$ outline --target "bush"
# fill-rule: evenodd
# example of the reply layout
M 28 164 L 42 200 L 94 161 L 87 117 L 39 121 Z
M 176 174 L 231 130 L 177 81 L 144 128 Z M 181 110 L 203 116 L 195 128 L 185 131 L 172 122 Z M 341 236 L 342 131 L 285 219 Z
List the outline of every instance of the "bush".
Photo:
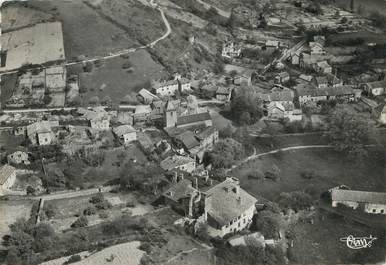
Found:
M 71 226 L 73 228 L 86 227 L 88 224 L 88 219 L 84 216 L 82 216 L 78 218 Z
M 84 215 L 88 215 L 88 216 L 96 214 L 96 208 L 94 206 L 90 206 L 86 208 L 83 212 Z
M 296 192 L 286 193 L 281 193 L 278 202 L 280 206 L 286 209 L 291 209 L 295 211 L 303 210 L 308 208 L 312 206 L 313 200 L 310 194 L 308 194 L 302 191 L 294 191 Z
M 84 68 L 84 72 L 92 72 L 94 66 L 92 62 L 87 62 L 84 67 L 83 70 Z
M 93 204 L 95 204 L 103 202 L 105 199 L 102 193 L 97 193 L 96 195 L 92 196 L 89 202 Z
M 148 254 L 150 254 L 152 250 L 152 248 L 151 244 L 147 242 L 143 242 L 140 246 L 139 249 L 146 252 Z

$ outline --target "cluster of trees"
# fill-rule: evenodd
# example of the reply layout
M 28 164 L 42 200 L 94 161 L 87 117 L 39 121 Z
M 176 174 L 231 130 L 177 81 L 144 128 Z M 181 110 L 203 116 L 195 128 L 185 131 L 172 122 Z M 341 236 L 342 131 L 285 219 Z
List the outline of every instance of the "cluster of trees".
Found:
M 145 164 L 130 161 L 122 166 L 119 178 L 121 188 L 125 190 L 140 190 L 144 192 L 149 193 L 157 194 L 159 189 L 163 184 L 163 171 L 161 167 L 157 163 L 153 162 L 149 162 Z
M 254 123 L 261 119 L 263 115 L 263 109 L 262 102 L 256 95 L 252 89 L 245 88 L 236 92 L 231 101 L 231 114 L 235 120 L 237 120 L 240 124 L 245 125 L 249 125 Z
M 217 264 L 222 265 L 281 265 L 286 264 L 285 255 L 282 249 L 278 247 L 271 247 L 267 246 L 266 248 L 251 246 L 238 246 L 234 247 L 220 246 L 216 248 L 215 254 L 217 258 Z
M 231 138 L 228 138 L 221 140 L 215 144 L 213 149 L 211 152 L 207 153 L 204 159 L 205 164 L 211 164 L 214 169 L 226 168 L 230 168 L 237 161 L 243 158 L 245 153 L 245 150 L 242 144 Z
M 374 124 L 363 114 L 354 113 L 340 105 L 330 115 L 328 121 L 328 130 L 326 134 L 331 143 L 335 146 L 336 150 L 341 151 L 352 157 L 360 157 L 367 154 L 366 145 L 372 143 L 375 138 L 376 133 Z
M 5 260 L 6 264 L 13 265 L 17 264 L 24 265 L 32 265 L 39 264 L 45 260 L 83 251 L 90 248 L 90 244 L 86 235 L 80 231 L 76 233 L 68 233 L 63 235 L 57 234 L 49 224 L 43 223 L 36 225 L 32 222 L 24 219 L 20 219 L 10 226 L 10 235 L 3 238 L 4 239 L 4 243 L 9 249 Z
M 278 201 L 279 205 L 284 209 L 291 209 L 295 211 L 305 210 L 306 209 L 312 206 L 313 202 L 312 196 L 309 194 L 305 192 L 301 191 L 295 191 L 293 192 L 285 193 L 281 193 Z

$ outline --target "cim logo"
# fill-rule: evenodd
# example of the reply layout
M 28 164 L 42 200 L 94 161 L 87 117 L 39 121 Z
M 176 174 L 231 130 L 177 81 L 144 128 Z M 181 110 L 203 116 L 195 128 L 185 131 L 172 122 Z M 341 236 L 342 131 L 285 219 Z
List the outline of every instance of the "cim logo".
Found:
M 347 247 L 351 249 L 357 249 L 368 248 L 372 246 L 372 242 L 378 238 L 374 237 L 371 235 L 368 237 L 355 237 L 351 235 L 348 236 L 343 238 L 340 238 L 340 241 L 345 242 L 346 242 Z

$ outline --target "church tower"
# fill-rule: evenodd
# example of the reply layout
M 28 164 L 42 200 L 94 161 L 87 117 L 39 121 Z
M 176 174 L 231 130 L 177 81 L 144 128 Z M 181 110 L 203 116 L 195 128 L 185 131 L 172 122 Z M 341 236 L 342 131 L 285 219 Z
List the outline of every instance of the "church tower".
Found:
M 166 106 L 165 113 L 165 120 L 166 128 L 175 127 L 177 123 L 177 109 L 175 105 L 170 101 L 168 101 Z

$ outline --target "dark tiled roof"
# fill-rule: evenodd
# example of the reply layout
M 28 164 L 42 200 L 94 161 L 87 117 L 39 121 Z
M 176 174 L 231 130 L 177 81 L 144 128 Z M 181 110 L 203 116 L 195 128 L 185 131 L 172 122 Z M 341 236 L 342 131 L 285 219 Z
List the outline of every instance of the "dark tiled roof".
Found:
M 192 185 L 191 181 L 187 179 L 184 179 L 171 186 L 167 191 L 163 193 L 163 197 L 164 196 L 177 202 L 181 199 L 189 197 L 191 194 L 196 192 L 196 189 L 193 188 Z
M 200 145 L 199 141 L 196 138 L 194 132 L 190 131 L 185 131 L 177 136 L 176 138 L 182 142 L 187 149 L 190 149 Z
M 183 125 L 197 122 L 211 120 L 211 116 L 210 116 L 209 112 L 202 112 L 204 113 L 200 113 L 191 115 L 182 116 L 178 117 L 177 122 L 177 126 L 179 125 Z
M 226 225 L 249 209 L 254 206 L 257 201 L 258 200 L 244 190 L 231 178 L 227 178 L 225 181 L 213 187 L 206 192 L 208 199 L 208 214 L 213 218 L 221 225 Z

